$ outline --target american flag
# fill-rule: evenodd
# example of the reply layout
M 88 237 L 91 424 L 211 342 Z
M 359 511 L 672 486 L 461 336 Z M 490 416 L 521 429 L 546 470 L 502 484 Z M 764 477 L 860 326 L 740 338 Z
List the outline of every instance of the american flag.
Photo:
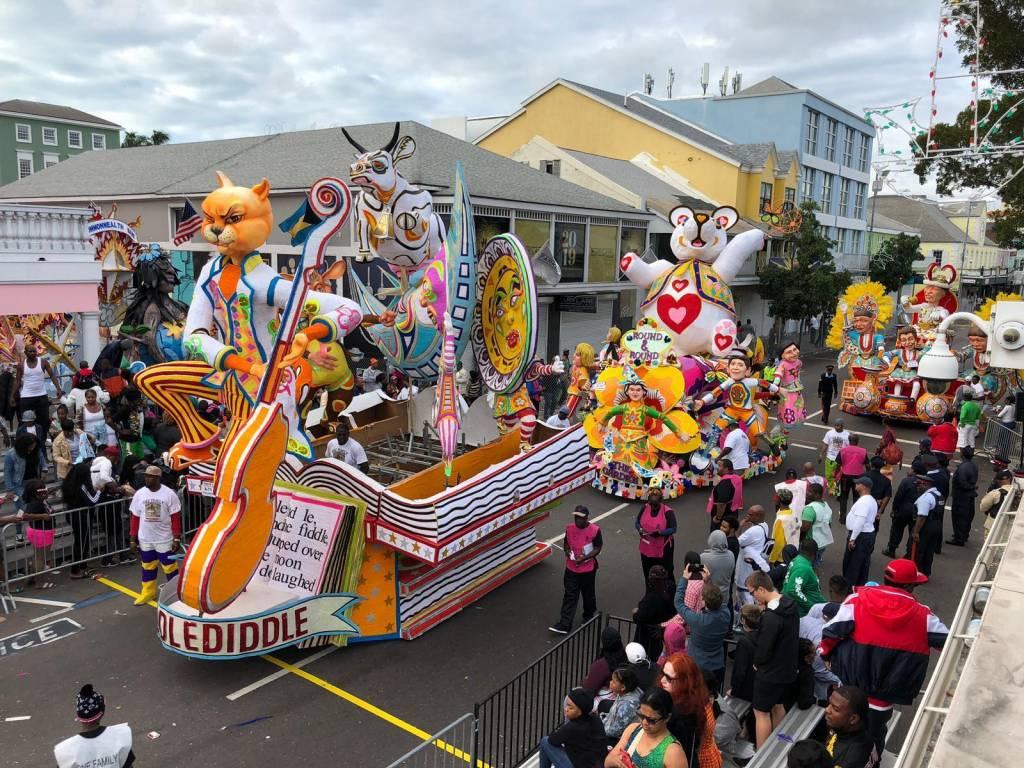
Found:
M 186 199 L 185 206 L 183 211 L 181 220 L 174 234 L 173 241 L 174 245 L 180 245 L 184 242 L 190 240 L 201 227 L 203 219 L 196 211 L 190 201 Z

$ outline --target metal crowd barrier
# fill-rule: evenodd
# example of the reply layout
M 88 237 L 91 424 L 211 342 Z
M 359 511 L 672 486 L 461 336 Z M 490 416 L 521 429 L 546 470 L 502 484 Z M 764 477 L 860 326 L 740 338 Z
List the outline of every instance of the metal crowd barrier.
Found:
M 489 768 L 514 768 L 537 750 L 541 738 L 549 733 L 563 721 L 563 702 L 567 693 L 582 680 L 600 648 L 600 635 L 604 624 L 601 615 L 596 615 L 565 638 L 547 653 L 505 685 L 474 706 L 476 725 L 475 756 L 478 766 L 483 765 Z
M 1012 466 L 1019 466 L 1021 462 L 1022 437 L 1020 432 L 998 421 L 989 420 L 986 425 L 984 436 L 983 448 L 991 458 L 1000 457 Z
M 129 540 L 130 523 L 129 508 L 130 499 L 122 498 L 87 507 L 56 511 L 52 515 L 54 535 L 53 545 L 45 550 L 45 567 L 35 574 L 35 549 L 28 540 L 18 541 L 19 533 L 24 536 L 30 526 L 29 522 L 9 523 L 0 528 L 0 604 L 6 614 L 11 596 L 22 589 L 28 580 L 47 581 L 52 572 L 109 561 L 105 568 L 112 566 L 109 560 L 126 555 L 130 551 Z M 185 493 L 182 500 L 182 517 L 183 539 L 187 541 L 212 510 L 212 499 Z
M 477 768 L 478 762 L 475 755 L 476 719 L 472 713 L 467 713 L 432 736 L 427 740 L 389 765 L 388 768 L 464 768 L 468 766 Z

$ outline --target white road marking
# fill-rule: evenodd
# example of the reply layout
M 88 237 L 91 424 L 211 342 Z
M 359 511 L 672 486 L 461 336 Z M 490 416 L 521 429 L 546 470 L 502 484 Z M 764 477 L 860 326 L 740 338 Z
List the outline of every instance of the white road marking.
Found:
M 71 611 L 74 607 L 68 607 L 31 619 L 29 623 L 37 623 L 63 614 Z
M 597 516 L 589 519 L 590 521 L 595 523 L 629 506 L 629 502 L 625 502 Z M 553 546 L 564 537 L 564 534 L 560 534 L 542 543 Z
M 226 696 L 227 700 L 234 701 L 280 678 L 291 674 L 290 670 L 281 669 L 262 678 L 249 685 L 242 688 Z M 291 665 L 296 668 L 301 668 L 310 664 L 322 658 L 339 649 L 339 646 L 332 645 Z
M 8 723 L 12 722 L 16 722 L 30 720 L 32 716 L 12 716 L 4 718 L 4 722 Z
M 12 598 L 17 602 L 22 602 L 30 604 L 35 604 L 63 608 L 72 608 L 76 603 L 69 602 L 17 596 Z
M 853 430 L 846 430 L 849 432 L 862 436 L 880 439 L 883 435 Z M 828 431 L 832 426 L 817 424 L 806 424 L 802 425 L 818 429 Z M 920 445 L 918 441 L 909 440 L 897 438 L 897 442 L 903 443 L 909 445 L 916 446 Z

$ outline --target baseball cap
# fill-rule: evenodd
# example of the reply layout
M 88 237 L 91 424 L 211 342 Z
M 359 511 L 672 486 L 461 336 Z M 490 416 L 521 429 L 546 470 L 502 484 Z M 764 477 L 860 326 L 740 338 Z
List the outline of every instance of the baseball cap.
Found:
M 916 564 L 912 560 L 900 558 L 892 560 L 885 569 L 884 573 L 886 580 L 898 584 L 922 584 L 928 582 L 928 577 L 918 571 Z
M 873 482 L 871 478 L 867 476 L 862 476 L 857 478 L 854 482 L 855 485 L 862 485 L 869 489 L 873 489 Z
M 648 660 L 648 656 L 646 650 L 643 645 L 637 642 L 632 642 L 625 645 L 625 650 L 627 658 L 630 663 L 637 663 Z
M 144 474 L 147 476 L 155 476 L 162 477 L 162 472 L 161 468 L 155 465 L 149 465 L 145 470 Z
M 21 414 L 20 419 L 21 422 L 36 422 L 36 417 L 34 411 L 26 411 Z
M 585 517 L 589 517 L 589 510 L 586 506 L 582 505 L 577 505 L 574 510 L 573 513 L 574 516 Z
M 563 416 L 568 416 L 569 412 L 569 408 L 565 406 L 561 406 L 563 407 L 560 407 L 558 413 Z

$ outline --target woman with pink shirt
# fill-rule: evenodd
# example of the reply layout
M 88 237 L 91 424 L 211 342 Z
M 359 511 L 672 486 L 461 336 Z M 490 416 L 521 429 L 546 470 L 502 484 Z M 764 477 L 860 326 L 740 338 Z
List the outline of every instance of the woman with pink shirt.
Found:
M 854 490 L 853 486 L 856 479 L 866 474 L 866 466 L 868 459 L 868 451 L 859 445 L 859 435 L 850 433 L 849 444 L 840 450 L 837 458 L 839 466 L 840 484 L 839 504 L 840 508 L 840 522 L 845 524 L 849 496 Z

